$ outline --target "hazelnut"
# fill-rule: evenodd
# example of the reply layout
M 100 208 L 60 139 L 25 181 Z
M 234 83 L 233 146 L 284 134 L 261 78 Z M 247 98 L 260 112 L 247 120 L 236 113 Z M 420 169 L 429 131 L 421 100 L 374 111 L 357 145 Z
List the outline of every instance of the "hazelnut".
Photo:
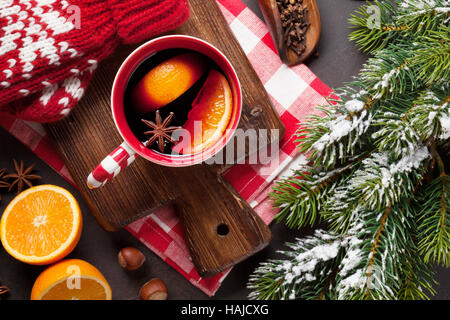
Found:
M 133 247 L 126 247 L 121 250 L 118 255 L 118 261 L 122 268 L 126 269 L 124 270 L 132 271 L 136 270 L 142 266 L 142 265 L 145 261 L 145 257 L 142 252 L 137 249 Z
M 139 295 L 141 300 L 166 300 L 168 296 L 167 289 L 163 281 L 157 278 L 154 278 L 143 285 L 140 290 Z

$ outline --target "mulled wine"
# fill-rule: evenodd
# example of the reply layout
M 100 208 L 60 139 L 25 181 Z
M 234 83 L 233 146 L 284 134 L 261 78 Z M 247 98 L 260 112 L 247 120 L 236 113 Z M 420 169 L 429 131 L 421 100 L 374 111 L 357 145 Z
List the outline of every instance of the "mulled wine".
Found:
M 174 130 L 168 130 L 174 127 L 181 127 L 193 133 L 194 121 L 201 121 L 205 131 L 201 134 L 201 138 L 193 141 L 183 154 L 200 152 L 212 144 L 217 137 L 222 135 L 231 118 L 232 96 L 229 84 L 219 67 L 212 59 L 195 51 L 184 49 L 168 49 L 154 54 L 142 62 L 133 73 L 128 82 L 124 97 L 124 105 L 126 118 L 130 128 L 136 137 L 143 142 L 148 142 L 147 147 L 157 152 L 168 154 L 173 154 L 174 147 L 179 141 L 171 141 L 167 137 L 162 137 L 161 130 L 165 130 L 169 137 Z M 170 123 L 163 125 L 165 120 Z

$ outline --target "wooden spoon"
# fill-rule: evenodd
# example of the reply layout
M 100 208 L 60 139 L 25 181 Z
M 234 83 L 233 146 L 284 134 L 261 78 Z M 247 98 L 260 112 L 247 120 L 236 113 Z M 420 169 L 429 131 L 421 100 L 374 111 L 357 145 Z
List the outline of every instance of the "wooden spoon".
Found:
M 258 3 L 262 11 L 262 13 L 267 24 L 281 59 L 286 65 L 293 65 L 301 63 L 309 57 L 312 53 L 317 52 L 317 47 L 321 33 L 321 20 L 319 11 L 316 0 L 303 0 L 303 5 L 307 7 L 307 18 L 310 25 L 305 34 L 305 42 L 306 50 L 301 55 L 297 55 L 297 53 L 287 47 L 283 37 L 284 32 L 282 27 L 280 13 L 277 5 L 276 0 L 258 0 Z

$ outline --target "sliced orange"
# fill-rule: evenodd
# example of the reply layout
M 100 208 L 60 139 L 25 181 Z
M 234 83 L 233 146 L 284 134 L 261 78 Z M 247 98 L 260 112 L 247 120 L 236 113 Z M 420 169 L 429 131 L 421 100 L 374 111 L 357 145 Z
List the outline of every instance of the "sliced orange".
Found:
M 5 250 L 13 257 L 25 263 L 40 265 L 53 263 L 63 258 L 73 250 L 80 239 L 82 227 L 82 216 L 78 203 L 69 191 L 60 187 L 49 185 L 41 185 L 29 189 L 16 196 L 4 211 L 0 221 L 0 239 Z
M 148 113 L 164 106 L 173 101 L 179 97 L 195 84 L 206 71 L 206 67 L 205 58 L 199 54 L 190 52 L 175 56 L 163 62 L 155 67 L 142 78 L 133 90 L 132 97 L 136 111 L 143 113 Z
M 194 101 L 192 109 L 188 115 L 188 119 L 182 128 L 189 132 L 191 136 L 191 144 L 184 142 L 182 137 L 180 141 L 182 144 L 181 152 L 184 154 L 192 154 L 200 152 L 207 148 L 220 139 L 227 127 L 231 117 L 232 111 L 232 94 L 230 86 L 224 75 L 219 71 L 212 69 L 198 95 Z M 201 130 L 198 129 L 201 125 Z
M 40 274 L 34 283 L 31 294 L 31 300 L 111 300 L 112 294 L 110 286 L 100 271 L 88 262 L 77 259 L 67 259 L 49 267 Z

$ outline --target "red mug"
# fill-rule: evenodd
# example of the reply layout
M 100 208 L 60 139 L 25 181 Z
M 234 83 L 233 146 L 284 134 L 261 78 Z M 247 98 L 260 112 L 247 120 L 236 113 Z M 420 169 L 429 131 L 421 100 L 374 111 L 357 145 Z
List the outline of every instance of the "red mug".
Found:
M 111 105 L 113 120 L 124 142 L 104 159 L 89 175 L 87 183 L 90 188 L 98 188 L 104 185 L 132 163 L 138 155 L 156 164 L 172 167 L 183 167 L 198 164 L 211 158 L 219 152 L 232 138 L 239 123 L 242 109 L 242 95 L 241 86 L 235 70 L 225 55 L 217 48 L 205 41 L 191 36 L 179 35 L 170 35 L 153 39 L 140 46 L 128 56 L 119 69 L 113 84 L 111 98 Z M 182 155 L 172 155 L 160 153 L 146 147 L 134 134 L 129 126 L 125 115 L 124 96 L 129 79 L 138 66 L 149 57 L 157 52 L 169 49 L 176 49 L 178 48 L 192 50 L 204 55 L 214 61 L 221 70 L 229 82 L 232 92 L 233 106 L 231 118 L 222 137 L 215 143 L 199 153 Z

